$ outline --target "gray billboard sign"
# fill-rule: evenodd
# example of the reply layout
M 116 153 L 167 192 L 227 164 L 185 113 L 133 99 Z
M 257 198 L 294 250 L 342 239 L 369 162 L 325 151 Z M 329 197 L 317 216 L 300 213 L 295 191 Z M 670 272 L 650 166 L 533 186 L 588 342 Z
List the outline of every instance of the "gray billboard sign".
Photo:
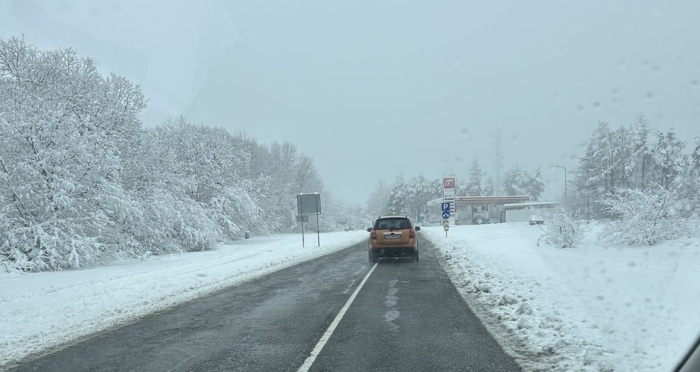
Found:
M 298 214 L 299 216 L 308 215 L 317 215 L 321 214 L 321 208 L 320 193 L 302 193 L 297 195 L 297 202 Z

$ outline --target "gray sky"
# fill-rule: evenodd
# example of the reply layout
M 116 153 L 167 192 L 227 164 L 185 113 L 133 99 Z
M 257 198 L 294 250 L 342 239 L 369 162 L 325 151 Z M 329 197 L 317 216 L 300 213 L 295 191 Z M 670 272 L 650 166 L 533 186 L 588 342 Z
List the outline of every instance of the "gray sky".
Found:
M 331 194 L 350 202 L 363 202 L 381 177 L 391 183 L 398 174 L 436 177 L 450 173 L 463 177 L 474 155 L 485 170 L 495 174 L 493 134 L 500 128 L 505 168 L 517 162 L 529 170 L 541 165 L 545 178 L 551 179 L 551 198 L 557 197 L 563 186 L 561 170 L 547 167 L 552 164 L 575 167 L 574 159 L 600 119 L 616 125 L 630 125 L 641 110 L 660 129 L 674 127 L 689 144 L 700 131 L 700 22 L 700 2 L 690 0 L 669 2 L 655 1 L 377 1 L 272 1 L 0 0 L 0 37 L 24 34 L 28 42 L 45 49 L 72 45 L 80 54 L 94 57 L 104 71 L 114 71 L 140 83 L 151 102 L 143 117 L 146 125 L 155 125 L 170 115 L 185 114 L 194 122 L 247 132 L 264 142 L 289 140 L 313 158 Z

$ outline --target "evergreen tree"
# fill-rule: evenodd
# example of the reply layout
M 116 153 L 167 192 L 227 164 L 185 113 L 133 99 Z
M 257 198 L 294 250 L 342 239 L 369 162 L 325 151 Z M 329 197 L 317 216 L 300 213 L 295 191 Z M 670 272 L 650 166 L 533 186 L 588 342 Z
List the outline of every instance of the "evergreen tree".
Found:
M 471 196 L 481 196 L 483 192 L 482 185 L 482 175 L 483 173 L 479 165 L 476 157 L 472 160 L 465 187 L 466 195 Z

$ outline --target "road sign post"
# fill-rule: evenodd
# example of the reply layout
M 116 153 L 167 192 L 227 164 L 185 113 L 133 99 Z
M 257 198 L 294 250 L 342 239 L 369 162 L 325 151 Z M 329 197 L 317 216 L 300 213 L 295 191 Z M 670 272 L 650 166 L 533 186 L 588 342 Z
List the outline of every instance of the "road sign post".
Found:
M 441 211 L 444 212 L 450 212 L 451 210 L 451 203 L 449 202 L 443 202 L 441 205 Z
M 445 206 L 445 204 L 448 204 L 451 217 L 453 220 L 456 216 L 456 206 L 455 202 L 456 192 L 456 177 L 442 177 L 443 195 L 443 209 Z
M 320 239 L 319 216 L 321 213 L 320 193 L 316 192 L 317 193 L 301 193 L 297 195 L 297 200 L 298 216 L 301 220 L 302 226 L 302 246 L 304 246 L 304 230 L 303 223 L 308 221 L 308 215 L 316 215 L 317 229 L 317 240 L 319 248 L 320 246 Z
M 445 232 L 445 236 L 447 237 L 449 229 L 449 219 L 445 218 L 443 221 L 443 228 Z M 448 216 L 449 218 L 449 213 Z
M 304 227 L 304 223 L 307 222 L 308 222 L 308 215 L 297 215 L 296 217 L 296 221 L 301 223 L 302 237 L 302 247 L 306 246 L 305 245 L 305 241 L 304 234 L 305 232 Z

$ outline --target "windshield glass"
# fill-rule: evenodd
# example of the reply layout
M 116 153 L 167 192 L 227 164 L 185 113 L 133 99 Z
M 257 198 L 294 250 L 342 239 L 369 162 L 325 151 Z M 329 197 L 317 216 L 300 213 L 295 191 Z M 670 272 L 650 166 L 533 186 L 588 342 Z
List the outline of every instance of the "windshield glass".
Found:
M 405 218 L 383 218 L 375 221 L 374 229 L 381 230 L 389 230 L 408 229 L 412 228 L 411 224 L 409 220 Z
M 602 1 L 333 1 L 2 0 L 0 10 L 0 369 L 82 371 L 119 370 L 369 370 L 671 371 L 700 335 L 700 21 L 700 2 Z

